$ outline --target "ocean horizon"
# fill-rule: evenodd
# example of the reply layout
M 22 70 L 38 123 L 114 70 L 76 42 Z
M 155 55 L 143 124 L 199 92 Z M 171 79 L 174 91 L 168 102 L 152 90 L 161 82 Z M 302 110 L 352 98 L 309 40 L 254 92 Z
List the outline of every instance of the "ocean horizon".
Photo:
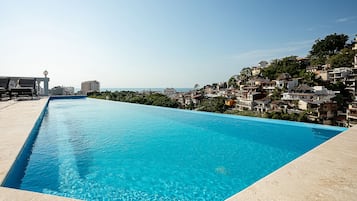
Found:
M 140 92 L 147 91 L 158 92 L 162 92 L 167 88 L 101 88 L 100 90 L 101 92 L 105 91 L 109 91 L 113 92 L 118 91 L 129 91 Z M 173 88 L 177 91 L 175 92 L 188 92 L 194 89 L 192 88 Z M 81 89 L 77 88 L 76 87 L 76 91 L 78 91 Z

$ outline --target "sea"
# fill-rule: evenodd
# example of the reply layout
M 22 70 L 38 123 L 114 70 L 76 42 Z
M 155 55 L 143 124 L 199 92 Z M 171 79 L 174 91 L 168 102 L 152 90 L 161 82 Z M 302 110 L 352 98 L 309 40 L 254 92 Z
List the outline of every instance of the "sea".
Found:
M 101 88 L 100 90 L 101 92 L 105 91 L 109 91 L 113 92 L 118 91 L 130 91 L 139 92 L 150 91 L 155 92 L 159 92 L 163 93 L 166 88 Z M 194 89 L 192 88 L 173 88 L 177 91 L 175 92 L 188 92 Z M 75 89 L 78 91 L 81 89 Z

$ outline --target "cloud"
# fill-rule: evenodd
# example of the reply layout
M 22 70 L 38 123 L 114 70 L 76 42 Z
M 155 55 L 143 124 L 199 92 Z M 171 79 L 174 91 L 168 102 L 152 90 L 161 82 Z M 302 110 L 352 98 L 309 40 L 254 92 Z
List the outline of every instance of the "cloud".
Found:
M 306 30 L 310 32 L 316 31 L 319 30 L 325 30 L 333 28 L 336 26 L 336 22 L 337 24 L 350 23 L 355 23 L 357 18 L 357 16 L 350 16 L 348 17 L 342 17 L 332 21 L 330 21 L 326 24 L 319 24 L 312 27 L 308 27 Z
M 314 40 L 303 40 L 305 41 L 301 41 L 289 42 L 283 45 L 283 47 L 267 49 L 261 49 L 253 50 L 246 52 L 234 55 L 233 59 L 241 62 L 247 65 L 257 64 L 259 61 L 264 60 L 269 60 L 278 58 L 286 56 L 292 55 L 303 56 L 298 54 L 305 53 L 303 54 L 307 54 L 306 49 L 310 48 L 311 46 L 314 42 Z
M 338 23 L 340 23 L 345 22 L 349 20 L 349 18 L 340 18 L 335 21 Z
M 356 16 L 353 16 L 349 17 L 343 17 L 335 20 L 336 23 L 345 23 L 353 20 L 357 17 Z
M 316 31 L 322 29 L 329 29 L 334 27 L 330 25 L 315 25 L 317 26 L 306 28 L 308 29 L 306 30 L 311 32 L 312 31 Z

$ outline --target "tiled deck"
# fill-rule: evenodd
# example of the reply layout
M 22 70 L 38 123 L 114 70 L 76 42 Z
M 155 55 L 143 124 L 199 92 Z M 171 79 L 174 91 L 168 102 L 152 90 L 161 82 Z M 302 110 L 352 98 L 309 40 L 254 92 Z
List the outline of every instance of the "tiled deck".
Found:
M 357 200 L 357 127 L 354 127 L 332 139 L 283 167 L 254 184 L 236 195 L 228 199 L 230 201 L 242 200 L 283 201 L 296 201 L 300 200 L 315 201 L 322 200 L 333 201 Z M 44 107 L 47 101 L 47 97 L 40 100 L 28 101 L 0 101 L 0 184 L 2 182 L 27 138 L 32 128 Z M 0 187 L 0 200 L 50 200 L 63 201 L 71 199 L 31 192 Z

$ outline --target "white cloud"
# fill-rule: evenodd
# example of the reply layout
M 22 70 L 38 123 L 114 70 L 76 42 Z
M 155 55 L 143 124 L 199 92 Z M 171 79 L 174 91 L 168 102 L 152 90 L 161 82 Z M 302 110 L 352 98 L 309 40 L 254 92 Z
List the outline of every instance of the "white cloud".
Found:
M 308 27 L 306 30 L 310 32 L 316 31 L 319 30 L 325 30 L 334 28 L 336 26 L 336 22 L 337 24 L 348 23 L 353 23 L 357 22 L 355 20 L 357 17 L 357 16 L 351 16 L 349 17 L 342 17 L 332 21 L 328 22 L 328 24 L 319 24 L 312 27 Z
M 355 19 L 356 17 L 357 16 L 352 16 L 350 17 L 343 17 L 335 20 L 336 23 L 343 23 L 351 21 Z
M 311 31 L 325 30 L 333 28 L 333 26 L 329 25 L 323 25 L 319 24 L 321 25 L 315 25 L 317 26 L 307 28 L 307 31 L 313 32 Z
M 340 18 L 335 21 L 339 23 L 348 21 L 348 18 Z

